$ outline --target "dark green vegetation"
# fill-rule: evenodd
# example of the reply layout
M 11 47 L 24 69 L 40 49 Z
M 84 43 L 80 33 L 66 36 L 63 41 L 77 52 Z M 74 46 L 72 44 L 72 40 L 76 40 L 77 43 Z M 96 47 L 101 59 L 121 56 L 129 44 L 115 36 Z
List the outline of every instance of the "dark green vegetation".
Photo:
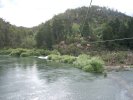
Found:
M 31 48 L 35 47 L 36 43 L 34 36 L 35 35 L 32 29 L 30 29 L 23 27 L 17 27 L 13 25 L 9 24 L 11 23 L 6 22 L 2 19 L 0 17 L 0 48 L 16 48 L 20 47 L 27 48 Z
M 88 9 L 87 7 L 78 8 L 73 10 L 73 9 L 68 10 L 64 13 L 55 16 L 44 24 L 43 23 L 41 28 L 38 32 L 36 36 L 37 47 L 42 48 L 57 49 L 63 54 L 70 54 L 77 55 L 83 51 L 84 52 L 89 50 L 100 49 L 116 50 L 120 49 L 132 49 L 132 44 L 133 40 L 128 40 L 111 42 L 99 43 L 91 43 L 89 42 L 108 40 L 116 39 L 127 38 L 133 37 L 133 30 L 132 32 L 133 26 L 133 18 L 126 15 L 122 13 L 109 9 L 96 6 L 91 6 L 90 11 L 86 20 L 84 24 L 84 19 L 86 15 L 86 13 Z
M 75 9 L 70 9 L 65 12 L 55 16 L 50 20 L 37 26 L 32 28 L 18 27 L 17 27 L 6 22 L 2 19 L 0 19 L 0 48 L 39 48 L 52 49 L 56 49 L 60 51 L 62 55 L 63 54 L 79 55 L 81 52 L 85 52 L 89 50 L 99 49 L 107 49 L 111 50 L 122 49 L 132 49 L 133 45 L 132 44 L 133 40 L 129 40 L 110 42 L 101 43 L 97 43 L 91 44 L 90 42 L 102 40 L 106 40 L 124 38 L 128 38 L 133 37 L 133 18 L 117 11 L 112 10 L 108 8 L 95 6 L 90 7 L 90 11 L 86 20 L 85 23 L 84 23 L 84 19 L 86 15 L 86 13 L 88 9 L 87 7 L 83 7 Z

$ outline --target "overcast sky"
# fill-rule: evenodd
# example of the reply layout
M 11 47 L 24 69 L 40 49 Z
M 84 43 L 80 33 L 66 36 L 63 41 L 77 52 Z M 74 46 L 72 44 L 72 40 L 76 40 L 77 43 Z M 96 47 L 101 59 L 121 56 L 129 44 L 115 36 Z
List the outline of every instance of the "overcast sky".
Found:
M 51 18 L 56 14 L 61 13 L 68 9 L 69 8 L 75 8 L 83 6 L 88 6 L 90 1 L 91 0 L 0 0 L 0 17 L 14 25 L 21 26 L 30 27 L 35 26 Z M 117 10 L 127 14 L 129 15 L 133 15 L 133 0 L 93 0 L 92 5 L 97 5 L 109 7 Z

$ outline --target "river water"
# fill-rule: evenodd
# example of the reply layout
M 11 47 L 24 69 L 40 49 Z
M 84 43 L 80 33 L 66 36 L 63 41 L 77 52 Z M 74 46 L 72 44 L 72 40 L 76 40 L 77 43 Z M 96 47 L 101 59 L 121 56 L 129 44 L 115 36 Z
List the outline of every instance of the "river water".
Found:
M 73 67 L 70 65 L 62 64 L 51 62 L 47 62 L 44 60 L 37 58 L 33 57 L 25 58 L 18 58 L 6 56 L 0 56 L 0 100 L 133 100 L 133 71 L 121 72 L 113 72 L 109 73 L 107 78 L 105 78 L 101 75 L 88 73 L 84 72 L 83 71 Z

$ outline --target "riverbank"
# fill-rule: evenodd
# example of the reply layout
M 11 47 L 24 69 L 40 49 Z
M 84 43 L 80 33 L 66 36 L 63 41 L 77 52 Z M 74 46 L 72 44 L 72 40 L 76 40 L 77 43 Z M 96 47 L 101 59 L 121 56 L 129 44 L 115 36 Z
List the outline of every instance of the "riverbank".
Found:
M 100 57 L 96 57 L 95 55 L 95 57 L 91 57 L 88 55 L 84 54 L 80 54 L 80 55 L 76 57 L 68 55 L 58 55 L 52 54 L 48 56 L 48 59 L 53 61 L 62 63 L 73 64 L 74 66 L 75 67 L 87 72 L 102 73 L 104 72 L 104 62 Z
M 23 57 L 36 56 L 46 56 L 52 54 L 61 54 L 56 50 L 51 50 L 53 51 L 42 49 L 30 49 L 18 48 L 14 49 L 10 48 L 11 49 L 1 49 L 0 51 L 0 55 L 8 55 L 18 57 Z
M 132 68 L 133 62 L 133 53 L 130 51 L 104 51 L 100 52 L 96 51 L 92 51 L 85 54 L 81 54 L 77 56 L 67 55 L 59 54 L 61 53 L 56 50 L 51 50 L 53 51 L 41 49 L 28 49 L 19 48 L 15 49 L 1 49 L 0 51 L 0 55 L 8 55 L 18 57 L 22 57 L 37 56 L 48 56 L 48 59 L 56 62 L 72 64 L 76 67 L 88 72 L 104 72 L 104 68 L 107 71 L 115 70 L 116 71 L 125 70 L 129 70 L 131 66 Z M 102 67 L 105 66 L 107 67 Z M 115 67 L 112 67 L 113 66 Z M 98 69 L 99 68 L 101 69 Z
M 77 56 L 66 55 L 62 55 L 56 50 L 51 51 L 40 49 L 25 49 L 20 48 L 16 49 L 11 49 L 5 50 L 1 50 L 1 53 L 0 54 L 7 54 L 11 56 L 22 57 L 35 56 L 39 56 L 43 55 L 44 56 L 48 56 L 48 59 L 53 61 L 61 63 L 72 64 L 77 68 L 81 69 L 87 72 L 103 73 L 104 71 L 104 61 L 99 57 L 91 57 L 88 55 L 84 54 L 80 54 L 80 55 L 76 57 Z

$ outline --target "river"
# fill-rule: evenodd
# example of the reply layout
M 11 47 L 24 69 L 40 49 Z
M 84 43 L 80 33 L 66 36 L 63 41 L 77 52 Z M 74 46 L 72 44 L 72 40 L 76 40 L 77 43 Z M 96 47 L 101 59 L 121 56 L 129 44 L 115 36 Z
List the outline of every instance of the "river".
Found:
M 117 72 L 109 72 L 108 77 L 104 78 L 103 75 L 94 74 L 83 72 L 83 71 L 73 67 L 70 65 L 56 63 L 52 62 L 48 62 L 42 59 L 37 58 L 33 57 L 23 58 L 19 58 L 7 56 L 0 56 L 0 100 L 133 100 L 133 71 Z

